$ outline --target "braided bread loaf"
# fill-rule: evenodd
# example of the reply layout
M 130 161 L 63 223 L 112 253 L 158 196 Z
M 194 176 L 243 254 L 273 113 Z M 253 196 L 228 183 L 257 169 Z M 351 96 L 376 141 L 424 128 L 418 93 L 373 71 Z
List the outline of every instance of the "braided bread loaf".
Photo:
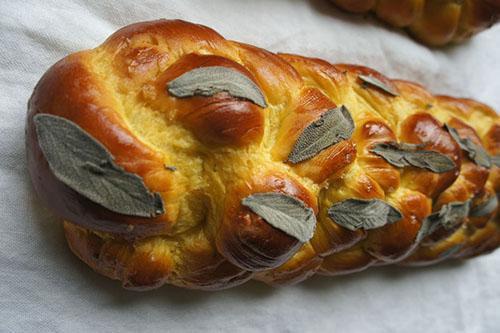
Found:
M 122 282 L 125 288 L 148 289 L 167 283 L 191 288 L 218 289 L 234 286 L 253 278 L 275 285 L 299 282 L 316 273 L 334 275 L 363 270 L 369 266 L 396 263 L 424 265 L 450 258 L 466 258 L 490 251 L 500 244 L 500 226 L 496 217 L 500 175 L 496 155 L 500 153 L 500 119 L 490 107 L 471 100 L 432 95 L 415 83 L 389 79 L 369 68 L 350 65 L 333 65 L 321 60 L 286 54 L 276 55 L 256 47 L 228 40 L 206 27 L 181 21 L 161 20 L 130 25 L 116 32 L 96 49 L 75 53 L 58 62 L 40 79 L 30 100 L 26 136 L 29 169 L 36 192 L 63 219 L 66 238 L 73 253 L 99 273 Z
M 414 37 L 424 43 L 435 46 L 443 45 L 453 42 L 460 42 L 490 27 L 500 19 L 500 0 L 494 0 L 378 0 L 330 0 L 344 10 L 355 13 L 365 13 L 372 11 L 382 20 L 393 26 L 401 28 L 407 28 Z

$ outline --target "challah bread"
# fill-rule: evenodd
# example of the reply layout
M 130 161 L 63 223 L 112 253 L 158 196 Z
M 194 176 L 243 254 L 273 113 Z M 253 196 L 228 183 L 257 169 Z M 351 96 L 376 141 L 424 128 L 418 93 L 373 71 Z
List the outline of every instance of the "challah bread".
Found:
M 464 0 L 460 1 L 454 0 L 330 0 L 342 9 L 354 13 L 363 13 L 374 12 L 377 17 L 394 27 L 407 28 L 414 37 L 423 43 L 435 46 L 439 46 L 463 41 L 495 24 L 500 18 L 500 0 Z
M 97 48 L 73 54 L 56 63 L 39 81 L 29 102 L 26 139 L 29 170 L 36 192 L 63 221 L 70 250 L 99 273 L 122 282 L 124 287 L 138 290 L 158 287 L 165 283 L 186 287 L 212 290 L 235 286 L 253 278 L 275 286 L 299 282 L 316 273 L 330 275 L 351 273 L 371 266 L 398 263 L 421 266 L 450 258 L 466 258 L 494 250 L 500 243 L 496 194 L 499 190 L 500 119 L 490 107 L 471 100 L 432 95 L 416 83 L 389 79 L 368 67 L 330 64 L 326 61 L 287 54 L 274 54 L 259 48 L 225 39 L 207 27 L 182 21 L 159 20 L 134 24 L 120 29 Z

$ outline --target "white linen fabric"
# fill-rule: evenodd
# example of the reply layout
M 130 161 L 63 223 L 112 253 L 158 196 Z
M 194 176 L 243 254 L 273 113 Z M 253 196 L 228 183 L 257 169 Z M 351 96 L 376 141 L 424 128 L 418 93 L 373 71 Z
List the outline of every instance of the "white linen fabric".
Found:
M 326 0 L 282 0 L 266 1 L 208 0 L 108 1 L 0 0 L 0 209 L 2 220 L 0 224 L 0 332 L 175 332 L 179 331 L 234 332 L 498 332 L 500 324 L 500 251 L 463 263 L 452 262 L 426 268 L 389 267 L 370 269 L 362 273 L 336 278 L 316 277 L 293 287 L 272 288 L 258 282 L 251 282 L 236 288 L 219 292 L 191 291 L 169 286 L 150 292 L 140 293 L 123 290 L 118 283 L 96 274 L 69 251 L 65 242 L 60 221 L 39 202 L 32 189 L 25 164 L 24 129 L 27 102 L 38 79 L 56 61 L 72 52 L 96 46 L 119 27 L 135 22 L 160 18 L 178 18 L 203 24 L 213 28 L 228 38 L 252 44 L 277 52 L 297 53 L 337 62 L 355 63 L 370 66 L 391 77 L 413 80 L 423 84 L 435 93 L 472 97 L 500 110 L 500 25 L 463 44 L 440 49 L 430 49 L 417 43 L 401 31 L 392 29 L 372 19 L 353 16 L 338 11 Z

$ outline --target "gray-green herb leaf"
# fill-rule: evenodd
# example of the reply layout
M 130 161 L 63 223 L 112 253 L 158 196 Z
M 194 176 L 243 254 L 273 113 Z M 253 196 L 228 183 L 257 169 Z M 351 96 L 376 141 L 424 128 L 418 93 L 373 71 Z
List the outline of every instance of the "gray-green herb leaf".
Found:
M 143 217 L 153 217 L 164 213 L 163 201 L 159 194 L 150 192 L 141 178 L 137 175 L 127 172 L 115 163 L 111 154 L 105 147 L 72 121 L 58 116 L 43 114 L 39 114 L 33 117 L 39 144 L 53 174 L 62 182 L 77 192 L 94 202 L 114 212 L 122 214 Z
M 393 96 L 399 96 L 399 93 L 375 77 L 370 75 L 358 75 L 359 78 L 365 83 L 373 86 L 380 89 L 385 92 Z
M 446 258 L 452 256 L 458 252 L 463 248 L 463 244 L 455 244 L 446 250 L 442 252 L 439 256 L 440 259 Z
M 500 155 L 493 155 L 495 156 L 491 156 L 491 158 L 492 164 L 498 167 L 500 167 Z
M 258 193 L 248 196 L 242 200 L 242 204 L 261 217 L 274 227 L 297 239 L 302 242 L 307 242 L 313 235 L 316 224 L 316 218 L 313 210 L 305 205 L 301 200 L 285 194 L 269 192 L 270 193 Z
M 443 227 L 448 230 L 454 227 L 465 219 L 469 215 L 471 203 L 471 199 L 463 202 L 451 202 L 442 206 L 438 212 L 433 213 L 426 218 L 425 218 L 417 235 L 417 242 L 420 242 L 422 239 L 431 234 L 439 228 Z
M 443 173 L 453 170 L 456 166 L 452 159 L 441 153 L 435 151 L 423 150 L 419 150 L 419 145 L 405 144 L 398 144 L 394 142 L 390 142 L 386 143 L 378 143 L 371 150 L 371 152 L 385 159 L 389 163 L 397 167 L 404 168 L 402 167 L 412 166 L 429 170 L 435 173 Z
M 373 229 L 381 227 L 387 224 L 391 224 L 398 221 L 402 218 L 402 214 L 395 208 L 384 201 L 377 199 L 366 200 L 360 199 L 349 199 L 333 204 L 328 211 L 328 216 L 336 223 L 348 229 L 353 231 L 361 228 L 365 230 Z
M 490 214 L 496 210 L 498 206 L 498 200 L 496 195 L 491 195 L 487 200 L 480 204 L 476 206 L 471 208 L 470 211 L 469 216 L 476 217 L 484 216 Z
M 196 95 L 203 96 L 212 96 L 221 92 L 228 92 L 231 96 L 248 100 L 263 108 L 268 107 L 264 95 L 258 86 L 250 79 L 245 75 L 234 69 L 222 66 L 209 66 L 196 68 L 185 73 L 176 78 L 167 84 L 167 90 L 172 95 L 181 98 L 191 97 Z
M 478 145 L 473 142 L 468 138 L 462 138 L 456 129 L 452 127 L 445 123 L 445 127 L 450 134 L 460 147 L 463 150 L 467 153 L 470 159 L 474 161 L 474 163 L 480 166 L 487 168 L 491 168 L 491 158 L 482 146 Z
M 288 157 L 288 161 L 292 163 L 298 163 L 313 157 L 323 150 L 339 142 L 350 138 L 354 130 L 354 122 L 348 110 L 344 105 L 327 111 L 321 115 L 319 119 L 315 121 L 306 127 L 296 141 L 291 152 Z

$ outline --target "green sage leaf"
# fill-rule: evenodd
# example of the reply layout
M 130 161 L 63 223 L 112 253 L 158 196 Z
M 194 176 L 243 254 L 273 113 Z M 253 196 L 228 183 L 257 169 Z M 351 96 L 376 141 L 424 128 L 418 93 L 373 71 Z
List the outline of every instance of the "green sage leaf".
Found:
M 498 167 L 500 167 L 500 155 L 493 155 L 495 156 L 490 156 L 492 164 Z
M 443 227 L 448 230 L 451 229 L 463 221 L 469 215 L 471 204 L 471 199 L 463 202 L 451 202 L 442 206 L 438 212 L 433 213 L 426 218 L 425 218 L 417 235 L 417 242 L 419 242 L 427 236 L 435 232 L 438 228 Z
M 463 150 L 467 153 L 470 159 L 474 161 L 474 163 L 478 165 L 486 168 L 490 168 L 492 163 L 490 157 L 486 151 L 482 146 L 478 145 L 473 142 L 468 138 L 462 138 L 456 129 L 452 127 L 445 123 L 445 127 L 450 134 L 460 147 Z
M 365 83 L 373 86 L 380 89 L 385 92 L 393 96 L 399 96 L 399 93 L 375 77 L 371 75 L 358 75 L 359 78 Z
M 453 170 L 456 166 L 452 159 L 441 153 L 435 151 L 423 150 L 419 150 L 420 145 L 406 144 L 399 144 L 395 142 L 390 142 L 386 143 L 378 143 L 370 151 L 375 154 L 382 157 L 389 163 L 397 167 L 404 168 L 402 167 L 412 166 L 429 170 L 435 173 L 443 173 Z
M 127 172 L 115 163 L 112 155 L 105 147 L 72 121 L 61 117 L 47 114 L 39 114 L 34 116 L 34 120 L 38 142 L 51 170 L 56 178 L 80 194 L 92 201 L 114 212 L 122 214 L 143 217 L 153 217 L 164 213 L 163 201 L 159 194 L 150 192 L 138 175 Z
M 476 206 L 471 208 L 469 215 L 470 216 L 475 217 L 479 217 L 491 214 L 493 212 L 497 209 L 498 205 L 498 200 L 496 195 L 491 195 L 487 200 L 480 204 Z
M 463 244 L 455 244 L 446 250 L 442 252 L 439 256 L 440 259 L 446 258 L 452 256 L 458 252 L 463 248 Z
M 361 199 L 347 199 L 332 205 L 328 211 L 328 216 L 336 223 L 350 230 L 354 231 L 361 228 L 361 229 L 368 230 L 382 227 L 387 224 L 391 224 L 398 221 L 402 218 L 402 214 L 395 208 L 386 202 L 378 199 L 365 200 Z
M 327 111 L 321 115 L 319 119 L 315 121 L 306 127 L 296 141 L 287 159 L 292 163 L 298 163 L 313 157 L 323 150 L 343 140 L 349 139 L 351 137 L 355 127 L 354 122 L 348 110 L 344 105 Z
M 176 78 L 167 84 L 167 90 L 172 95 L 181 98 L 191 97 L 196 95 L 203 96 L 212 96 L 221 92 L 226 92 L 232 96 L 248 100 L 263 108 L 267 107 L 264 95 L 259 87 L 248 77 L 235 69 L 222 66 L 209 66 L 196 68 L 185 73 Z
M 297 239 L 302 242 L 306 242 L 312 238 L 316 224 L 316 218 L 313 210 L 300 200 L 291 196 L 279 193 L 268 192 L 270 193 L 257 193 L 247 197 L 242 200 L 242 204 L 261 217 L 274 227 Z
M 164 165 L 164 167 L 166 170 L 173 171 L 171 172 L 177 171 L 177 167 L 169 165 Z

